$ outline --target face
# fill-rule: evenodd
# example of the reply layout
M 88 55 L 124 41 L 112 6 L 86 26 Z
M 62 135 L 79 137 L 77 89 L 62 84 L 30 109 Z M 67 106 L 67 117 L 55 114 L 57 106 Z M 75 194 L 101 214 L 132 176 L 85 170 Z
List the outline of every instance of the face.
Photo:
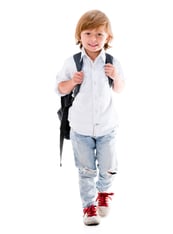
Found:
M 91 29 L 85 30 L 81 32 L 81 42 L 83 46 L 88 53 L 97 52 L 98 52 L 103 48 L 105 44 L 108 40 L 108 35 L 105 31 L 105 27 L 103 26 L 100 27 L 96 29 Z

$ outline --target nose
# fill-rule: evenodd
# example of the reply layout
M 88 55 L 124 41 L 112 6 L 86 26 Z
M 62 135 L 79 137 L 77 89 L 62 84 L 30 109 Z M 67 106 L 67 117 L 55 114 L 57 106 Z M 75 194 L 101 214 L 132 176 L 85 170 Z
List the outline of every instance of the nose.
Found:
M 96 35 L 91 35 L 90 38 L 91 41 L 96 41 L 97 38 Z

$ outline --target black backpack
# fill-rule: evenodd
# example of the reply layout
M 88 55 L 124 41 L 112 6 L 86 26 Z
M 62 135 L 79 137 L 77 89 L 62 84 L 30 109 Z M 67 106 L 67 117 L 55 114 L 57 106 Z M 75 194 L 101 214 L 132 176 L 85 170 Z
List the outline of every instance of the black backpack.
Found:
M 62 166 L 62 155 L 63 145 L 64 139 L 70 140 L 70 127 L 68 119 L 68 112 L 70 107 L 71 107 L 74 100 L 80 89 L 80 84 L 76 86 L 72 92 L 66 95 L 61 97 L 61 106 L 59 110 L 57 112 L 60 122 L 60 166 Z M 76 65 L 77 71 L 81 71 L 82 70 L 83 60 L 81 60 L 81 52 L 74 54 L 73 57 Z M 106 62 L 104 63 L 113 63 L 113 56 L 107 53 L 106 54 Z M 112 79 L 108 77 L 110 88 L 112 85 L 113 80 Z

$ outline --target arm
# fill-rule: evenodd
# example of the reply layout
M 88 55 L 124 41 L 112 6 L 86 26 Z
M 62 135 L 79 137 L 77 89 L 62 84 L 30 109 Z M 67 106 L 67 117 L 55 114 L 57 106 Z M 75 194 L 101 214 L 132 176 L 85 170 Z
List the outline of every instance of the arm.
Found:
M 81 84 L 83 80 L 83 72 L 75 72 L 73 76 L 70 80 L 64 81 L 63 81 L 59 83 L 57 89 L 58 87 L 59 92 L 63 94 L 67 94 L 71 92 L 77 84 Z
M 114 79 L 113 82 L 113 90 L 118 93 L 121 93 L 123 90 L 125 86 L 125 81 L 120 78 L 116 78 L 118 79 Z
M 118 93 L 122 92 L 125 86 L 125 82 L 122 78 L 118 73 L 114 65 L 113 65 L 109 63 L 108 63 L 106 64 L 105 65 L 105 74 L 110 77 L 113 81 L 113 90 Z

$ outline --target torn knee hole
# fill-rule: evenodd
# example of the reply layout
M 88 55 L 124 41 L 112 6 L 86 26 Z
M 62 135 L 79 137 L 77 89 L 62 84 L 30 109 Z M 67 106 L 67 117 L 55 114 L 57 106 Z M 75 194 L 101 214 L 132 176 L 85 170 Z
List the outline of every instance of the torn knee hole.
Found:
M 107 173 L 111 175 L 114 175 L 118 173 L 114 170 L 108 170 Z
M 95 177 L 97 173 L 96 170 L 95 170 L 88 168 L 80 168 L 80 174 L 84 175 L 82 176 Z

